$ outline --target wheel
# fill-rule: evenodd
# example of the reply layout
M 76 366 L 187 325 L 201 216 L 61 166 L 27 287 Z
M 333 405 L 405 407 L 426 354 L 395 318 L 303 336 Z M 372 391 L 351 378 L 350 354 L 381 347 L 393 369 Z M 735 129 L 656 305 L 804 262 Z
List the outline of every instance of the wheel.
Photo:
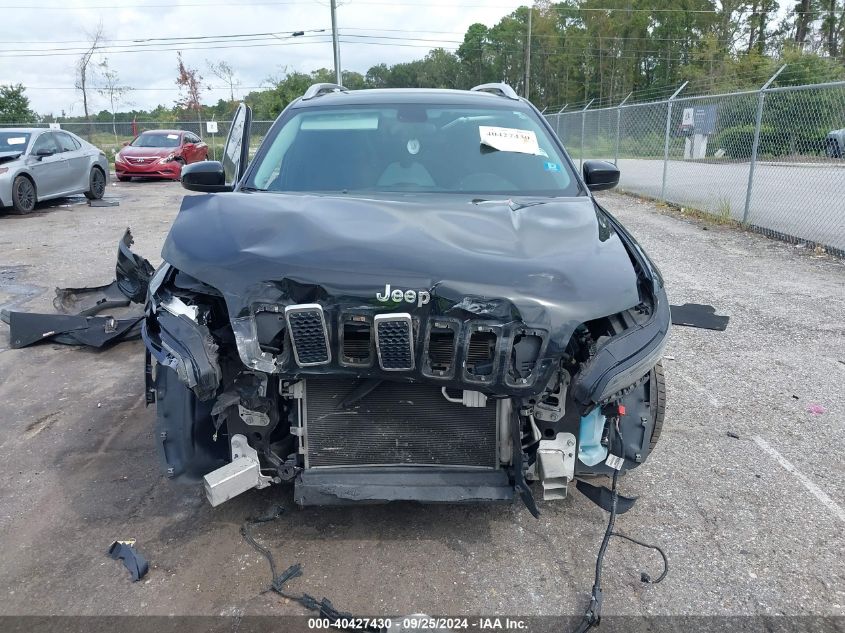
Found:
M 838 141 L 835 139 L 828 139 L 825 148 L 825 153 L 828 158 L 842 158 L 842 150 L 840 149 Z
M 131 176 L 117 176 L 117 179 L 121 182 L 127 182 L 131 181 Z
M 650 440 L 650 452 L 653 450 L 660 437 L 664 423 L 665 413 L 666 395 L 664 371 L 661 361 L 653 369 L 650 375 L 650 401 L 652 406 L 653 414 L 655 419 Z
M 22 175 L 15 178 L 12 189 L 12 208 L 14 213 L 23 215 L 33 211 L 37 200 L 36 188 L 33 182 L 27 177 Z
M 105 176 L 101 169 L 93 166 L 89 178 L 89 190 L 84 193 L 85 197 L 91 200 L 98 200 L 103 198 L 105 192 L 106 184 Z

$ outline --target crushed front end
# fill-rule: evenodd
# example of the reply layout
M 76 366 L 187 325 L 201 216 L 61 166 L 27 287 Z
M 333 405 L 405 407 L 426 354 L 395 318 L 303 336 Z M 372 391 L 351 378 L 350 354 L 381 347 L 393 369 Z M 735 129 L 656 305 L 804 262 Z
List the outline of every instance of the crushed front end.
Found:
M 422 228 L 414 243 L 425 252 L 398 260 L 397 246 L 361 248 L 368 226 L 420 226 L 410 206 L 351 199 L 322 199 L 309 202 L 362 221 L 359 236 L 348 228 L 326 229 L 331 223 L 299 213 L 300 197 L 283 198 L 272 215 L 252 206 L 248 196 L 239 195 L 238 225 L 227 222 L 227 195 L 187 199 L 164 248 L 165 263 L 152 278 L 143 335 L 147 348 L 148 402 L 156 402 L 158 448 L 165 472 L 172 478 L 203 479 L 209 501 L 215 506 L 249 489 L 293 481 L 295 501 L 303 506 L 412 500 L 426 502 L 508 501 L 517 494 L 536 512 L 530 481 L 537 481 L 545 499 L 563 499 L 571 481 L 633 468 L 646 459 L 662 427 L 664 399 L 661 356 L 669 328 L 669 306 L 660 276 L 633 240 L 589 199 L 535 211 L 516 227 L 509 207 L 483 209 L 486 222 L 498 218 L 520 252 L 492 252 L 470 243 L 458 248 L 444 227 Z M 568 217 L 569 238 L 557 242 L 537 229 L 560 217 Z M 271 220 L 288 229 L 271 240 L 261 234 L 261 224 Z M 589 248 L 575 246 L 587 234 L 594 238 Z M 526 236 L 538 243 L 524 255 Z M 221 222 L 232 230 L 217 234 Z

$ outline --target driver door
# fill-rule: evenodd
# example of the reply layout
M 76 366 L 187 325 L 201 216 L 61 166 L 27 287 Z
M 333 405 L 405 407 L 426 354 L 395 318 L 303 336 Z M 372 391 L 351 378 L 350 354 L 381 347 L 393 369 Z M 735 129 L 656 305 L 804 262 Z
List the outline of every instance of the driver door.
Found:
M 242 102 L 238 108 L 232 121 L 223 151 L 222 162 L 224 168 L 226 185 L 235 185 L 241 178 L 245 172 L 249 161 L 250 132 L 252 119 L 252 109 Z
M 51 131 L 45 131 L 33 142 L 27 162 L 31 174 L 36 185 L 36 192 L 39 200 L 62 194 L 68 181 L 67 165 L 65 158 Z M 48 155 L 39 156 L 38 151 L 50 151 Z

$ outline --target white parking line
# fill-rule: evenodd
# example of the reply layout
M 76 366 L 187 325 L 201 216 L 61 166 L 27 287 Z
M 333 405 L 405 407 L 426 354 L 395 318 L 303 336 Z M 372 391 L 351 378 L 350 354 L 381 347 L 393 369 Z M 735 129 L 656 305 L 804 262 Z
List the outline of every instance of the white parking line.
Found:
M 784 457 L 761 437 L 755 435 L 752 439 L 762 449 L 772 457 L 788 472 L 792 474 L 816 497 L 843 522 L 845 522 L 845 510 L 841 507 L 817 485 L 806 476 L 795 468 L 795 466 Z
M 698 383 L 681 371 L 674 369 L 673 373 L 679 376 L 683 380 L 689 384 L 692 388 L 709 401 L 714 408 L 720 408 L 721 404 L 710 391 Z

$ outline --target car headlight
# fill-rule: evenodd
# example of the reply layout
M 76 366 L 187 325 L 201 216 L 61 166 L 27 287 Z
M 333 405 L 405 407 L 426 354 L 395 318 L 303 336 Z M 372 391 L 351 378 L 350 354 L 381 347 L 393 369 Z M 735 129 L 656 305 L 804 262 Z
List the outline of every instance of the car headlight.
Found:
M 172 153 L 165 157 L 159 160 L 160 164 L 165 164 L 171 161 L 175 158 L 175 155 L 176 154 Z

